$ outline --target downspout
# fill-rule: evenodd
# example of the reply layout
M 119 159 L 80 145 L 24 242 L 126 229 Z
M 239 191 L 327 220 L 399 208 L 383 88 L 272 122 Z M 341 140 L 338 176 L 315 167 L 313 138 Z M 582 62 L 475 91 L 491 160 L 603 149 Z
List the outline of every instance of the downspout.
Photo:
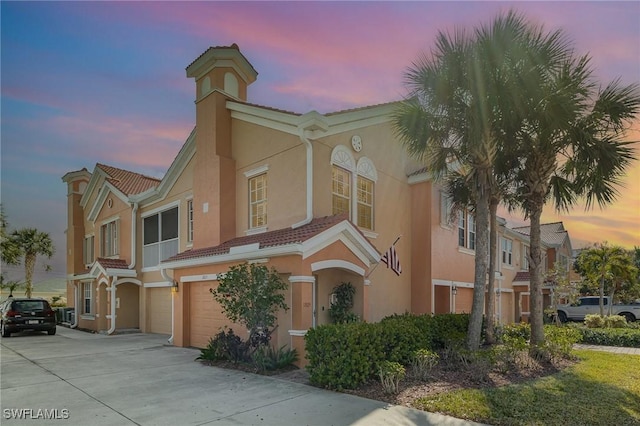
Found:
M 127 268 L 131 269 L 135 268 L 136 262 L 136 251 L 137 253 L 136 240 L 137 224 L 136 215 L 139 207 L 138 202 L 133 203 L 131 222 L 131 262 Z
M 110 288 L 111 292 L 111 326 L 107 332 L 108 336 L 114 333 L 116 326 L 116 284 L 118 277 L 113 275 L 111 286 Z
M 311 222 L 313 218 L 313 151 L 311 142 L 305 135 L 305 129 L 299 126 L 299 138 L 306 148 L 306 194 L 307 198 L 306 201 L 306 219 L 292 225 L 292 229 L 295 229 Z
M 175 294 L 172 288 L 171 293 L 171 335 L 167 341 L 169 344 L 173 344 L 174 338 L 175 316 L 174 310 Z M 161 276 L 168 282 L 173 286 L 173 278 L 167 275 L 166 269 L 160 268 Z
M 74 323 L 70 325 L 70 328 L 73 329 L 77 327 L 78 325 L 78 295 L 78 286 L 77 282 L 74 282 Z

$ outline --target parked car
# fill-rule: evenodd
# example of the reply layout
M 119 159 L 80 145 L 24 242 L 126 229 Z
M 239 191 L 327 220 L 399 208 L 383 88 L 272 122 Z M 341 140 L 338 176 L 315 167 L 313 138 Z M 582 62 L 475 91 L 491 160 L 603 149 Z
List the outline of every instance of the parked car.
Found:
M 46 300 L 38 298 L 10 298 L 0 304 L 0 311 L 1 315 L 0 324 L 0 334 L 4 337 L 10 337 L 11 334 L 25 330 L 47 331 L 50 336 L 56 334 L 56 317 L 54 311 Z
M 566 322 L 570 320 L 577 321 L 584 321 L 586 315 L 593 314 L 599 314 L 600 310 L 599 306 L 600 300 L 599 296 L 587 296 L 579 298 L 575 303 L 570 304 L 558 305 L 557 310 L 558 317 L 561 322 Z M 609 297 L 605 296 L 603 301 L 605 314 L 619 315 L 625 317 L 628 322 L 633 322 L 640 319 L 640 304 L 613 304 L 609 307 Z

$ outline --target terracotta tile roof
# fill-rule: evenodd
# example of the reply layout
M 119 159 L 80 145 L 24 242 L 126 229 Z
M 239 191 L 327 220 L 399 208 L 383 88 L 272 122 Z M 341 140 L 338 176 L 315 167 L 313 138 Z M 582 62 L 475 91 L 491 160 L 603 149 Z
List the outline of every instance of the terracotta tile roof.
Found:
M 129 269 L 128 263 L 124 260 L 120 259 L 115 259 L 99 258 L 95 260 L 98 263 L 104 268 L 107 269 Z
M 513 280 L 515 282 L 529 282 L 530 280 L 530 275 L 529 271 L 521 271 L 517 273 Z
M 138 194 L 155 187 L 161 182 L 161 180 L 133 172 L 102 164 L 98 163 L 96 166 L 106 173 L 109 176 L 106 180 L 123 193 L 128 196 Z
M 197 62 L 197 61 L 211 50 L 213 49 L 217 50 L 224 49 L 234 49 L 240 52 L 240 50 L 237 44 L 235 43 L 234 43 L 230 46 L 211 46 L 200 55 L 185 68 L 189 68 L 193 63 Z
M 235 247 L 254 244 L 259 244 L 260 249 L 291 244 L 301 243 L 347 219 L 347 214 L 341 214 L 339 215 L 329 216 L 318 218 L 314 218 L 310 223 L 294 229 L 290 227 L 258 234 L 234 238 L 217 246 L 190 250 L 180 253 L 165 260 L 163 262 L 179 261 L 224 254 L 229 253 L 231 247 Z

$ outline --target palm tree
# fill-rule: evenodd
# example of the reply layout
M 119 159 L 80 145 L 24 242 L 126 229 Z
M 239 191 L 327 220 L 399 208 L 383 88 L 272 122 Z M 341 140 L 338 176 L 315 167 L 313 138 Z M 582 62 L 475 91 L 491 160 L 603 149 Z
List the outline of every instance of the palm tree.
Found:
M 578 268 L 590 282 L 597 283 L 599 289 L 600 303 L 600 316 L 604 315 L 604 306 L 603 302 L 606 285 L 608 282 L 609 300 L 612 301 L 616 291 L 620 289 L 624 283 L 633 283 L 639 270 L 634 266 L 631 254 L 623 248 L 619 246 L 609 246 L 606 242 L 601 244 L 595 244 L 593 247 L 583 250 L 576 261 Z
M 408 70 L 406 78 L 411 97 L 401 104 L 394 117 L 394 124 L 399 137 L 411 155 L 424 162 L 437 180 L 445 180 L 455 172 L 458 183 L 462 182 L 476 216 L 476 247 L 474 289 L 467 343 L 468 349 L 477 349 L 480 344 L 485 290 L 486 286 L 490 189 L 493 178 L 493 165 L 496 154 L 496 142 L 492 135 L 490 114 L 492 109 L 488 107 L 483 85 L 476 76 L 475 70 L 478 65 L 484 65 L 470 38 L 462 30 L 451 35 L 440 32 L 437 37 L 435 51 L 431 57 L 423 57 Z
M 32 295 L 32 281 L 36 260 L 38 255 L 42 255 L 51 258 L 55 250 L 51 239 L 48 233 L 41 232 L 34 228 L 23 228 L 12 233 L 12 239 L 20 250 L 24 258 L 25 273 L 26 295 L 29 299 Z
M 628 142 L 622 142 L 627 123 L 637 114 L 640 103 L 638 85 L 621 86 L 619 81 L 614 81 L 597 93 L 587 55 L 575 59 L 571 45 L 561 42 L 554 46 L 556 60 L 534 69 L 530 78 L 535 84 L 523 84 L 521 90 L 512 93 L 513 105 L 522 105 L 511 113 L 520 124 L 510 148 L 510 154 L 519 159 L 515 181 L 517 202 L 530 220 L 530 235 L 531 257 L 530 267 L 531 321 L 531 342 L 532 348 L 544 342 L 542 298 L 543 264 L 540 230 L 540 219 L 544 205 L 550 201 L 558 211 L 568 210 L 582 196 L 586 197 L 586 207 L 591 208 L 595 201 L 602 207 L 616 199 L 616 186 L 633 158 L 633 151 Z
M 4 208 L 0 204 L 0 259 L 4 264 L 11 265 L 15 265 L 19 263 L 20 251 L 13 240 L 7 233 L 8 223 L 7 218 L 4 212 Z

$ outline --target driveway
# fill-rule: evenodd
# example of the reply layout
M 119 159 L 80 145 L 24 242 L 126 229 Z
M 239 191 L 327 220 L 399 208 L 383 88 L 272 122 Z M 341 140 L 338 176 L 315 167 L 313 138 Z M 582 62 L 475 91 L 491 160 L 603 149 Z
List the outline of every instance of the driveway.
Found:
M 129 334 L 114 336 L 104 336 L 58 327 L 58 335 L 48 336 L 44 333 L 24 333 L 1 339 L 0 360 L 1 424 L 128 425 L 389 425 L 468 425 L 472 423 L 453 418 L 320 389 L 280 379 L 206 366 L 194 361 L 199 354 L 198 350 L 165 345 L 167 336 L 148 334 Z

